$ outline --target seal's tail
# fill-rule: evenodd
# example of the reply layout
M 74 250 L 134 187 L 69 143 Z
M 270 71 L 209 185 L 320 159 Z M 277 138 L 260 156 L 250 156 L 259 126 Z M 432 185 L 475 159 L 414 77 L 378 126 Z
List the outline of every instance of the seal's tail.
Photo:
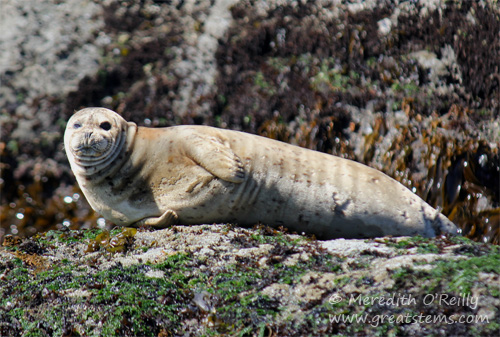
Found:
M 459 235 L 461 234 L 461 230 L 451 221 L 445 216 L 437 211 L 437 214 L 435 218 L 432 223 L 432 226 L 436 234 L 436 235 L 447 234 L 455 235 Z

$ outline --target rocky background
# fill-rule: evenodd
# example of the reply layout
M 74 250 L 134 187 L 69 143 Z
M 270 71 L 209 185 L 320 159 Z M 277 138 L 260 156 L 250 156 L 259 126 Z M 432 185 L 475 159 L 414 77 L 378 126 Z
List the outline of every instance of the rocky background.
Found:
M 106 224 L 88 206 L 75 183 L 64 153 L 62 137 L 66 121 L 74 111 L 86 106 L 101 106 L 113 109 L 139 125 L 166 126 L 181 124 L 204 124 L 250 132 L 363 162 L 399 180 L 459 225 L 467 236 L 479 241 L 499 243 L 500 160 L 498 152 L 500 140 L 500 10 L 496 1 L 404 1 L 246 1 L 226 0 L 204 1 L 173 1 L 8 0 L 0 4 L 0 141 L 1 235 L 12 234 L 27 236 L 53 228 L 88 228 Z

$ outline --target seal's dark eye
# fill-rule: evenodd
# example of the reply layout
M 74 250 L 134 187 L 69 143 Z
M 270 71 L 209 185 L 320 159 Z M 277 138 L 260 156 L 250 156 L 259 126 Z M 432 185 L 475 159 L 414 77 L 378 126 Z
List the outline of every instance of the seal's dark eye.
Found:
M 100 128 L 101 128 L 106 131 L 110 130 L 111 128 L 111 124 L 108 122 L 103 122 L 100 124 Z
M 76 129 L 80 128 L 81 126 L 81 124 L 79 123 L 74 123 L 73 128 Z

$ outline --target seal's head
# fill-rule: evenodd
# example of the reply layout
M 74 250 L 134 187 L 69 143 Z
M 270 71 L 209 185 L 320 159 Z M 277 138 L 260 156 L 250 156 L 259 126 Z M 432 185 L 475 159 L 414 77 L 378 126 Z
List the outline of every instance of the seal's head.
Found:
M 118 156 L 122 152 L 127 141 L 127 136 L 130 132 L 135 131 L 136 125 L 128 122 L 112 110 L 101 108 L 85 108 L 74 114 L 69 120 L 65 131 L 64 140 L 65 149 L 72 169 L 76 176 L 81 175 L 88 176 L 98 173 L 113 163 Z

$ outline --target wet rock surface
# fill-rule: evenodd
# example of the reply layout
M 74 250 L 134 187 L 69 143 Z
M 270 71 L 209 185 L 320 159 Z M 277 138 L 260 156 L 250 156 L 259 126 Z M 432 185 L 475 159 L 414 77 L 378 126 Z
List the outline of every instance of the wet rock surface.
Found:
M 246 131 L 356 160 L 377 168 L 400 181 L 459 225 L 466 235 L 476 240 L 499 243 L 500 107 L 500 36 L 500 12 L 494 2 L 401 3 L 369 1 L 360 3 L 309 1 L 216 1 L 212 3 L 188 1 L 126 3 L 110 0 L 101 3 L 45 0 L 33 5 L 19 0 L 2 6 L 2 20 L 0 88 L 1 224 L 2 235 L 12 233 L 24 236 L 54 228 L 90 228 L 103 221 L 89 207 L 76 186 L 62 147 L 62 134 L 67 120 L 74 111 L 87 106 L 103 106 L 120 112 L 125 118 L 146 126 L 165 126 L 181 124 L 205 124 Z
M 384 238 L 372 240 L 346 240 L 318 241 L 261 226 L 251 229 L 217 225 L 178 227 L 158 231 L 113 230 L 109 233 L 95 229 L 72 231 L 51 231 L 25 239 L 9 236 L 0 250 L 0 277 L 1 281 L 0 332 L 2 336 L 34 335 L 121 336 L 275 335 L 279 336 L 336 334 L 354 336 L 376 335 L 413 336 L 417 334 L 456 336 L 496 336 L 500 325 L 499 264 L 500 253 L 498 246 L 474 242 L 461 237 L 429 239 L 418 237 Z

